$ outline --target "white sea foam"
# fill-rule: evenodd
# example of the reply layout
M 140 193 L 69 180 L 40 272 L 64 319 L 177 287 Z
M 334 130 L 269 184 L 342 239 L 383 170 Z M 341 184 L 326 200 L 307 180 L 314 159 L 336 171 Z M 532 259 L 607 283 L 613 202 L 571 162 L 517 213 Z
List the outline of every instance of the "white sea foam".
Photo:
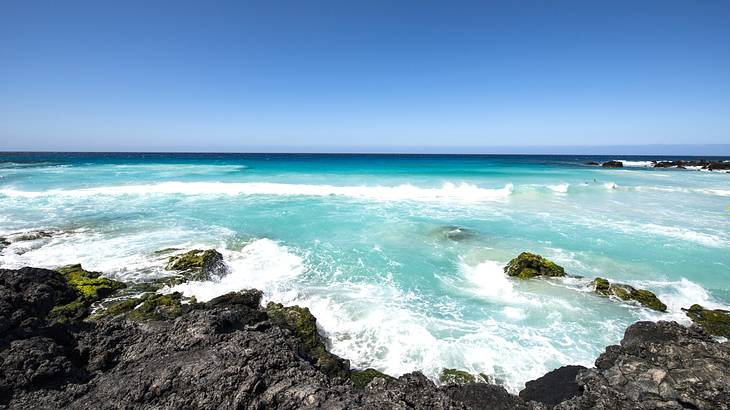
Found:
M 706 233 L 700 232 L 685 228 L 674 226 L 668 226 L 653 224 L 642 224 L 638 226 L 645 232 L 653 234 L 695 243 L 710 247 L 720 248 L 727 245 L 727 240 L 715 234 Z
M 25 197 L 29 198 L 51 196 L 87 197 L 101 195 L 119 196 L 128 195 L 167 195 L 171 194 L 188 195 L 264 195 L 287 196 L 341 196 L 362 199 L 391 201 L 405 200 L 428 201 L 436 200 L 483 201 L 501 200 L 511 195 L 513 188 L 512 183 L 496 189 L 482 188 L 472 184 L 462 183 L 456 184 L 448 182 L 439 188 L 424 188 L 407 184 L 396 186 L 343 186 L 275 183 L 233 183 L 211 182 L 164 182 L 164 183 L 144 185 L 126 185 L 68 190 L 26 191 L 11 189 L 0 189 L 0 194 L 11 197 Z
M 240 252 L 223 250 L 225 259 L 230 271 L 227 275 L 215 278 L 209 281 L 192 281 L 167 289 L 167 292 L 178 291 L 188 296 L 195 296 L 198 301 L 206 301 L 223 294 L 244 289 L 255 288 L 263 291 L 270 295 L 278 293 L 283 282 L 301 274 L 304 269 L 302 258 L 294 253 L 290 252 L 288 248 L 269 239 L 264 238 L 255 240 L 244 247 Z
M 548 185 L 549 189 L 555 192 L 562 193 L 567 193 L 569 188 L 570 184 L 566 183 L 560 183 L 562 184 L 552 185 Z
M 513 283 L 503 271 L 504 264 L 496 261 L 487 260 L 475 266 L 471 266 L 465 263 L 460 264 L 460 270 L 465 278 L 474 286 L 469 288 L 479 296 L 495 302 L 511 304 L 520 303 L 530 303 L 529 299 L 515 291 Z
M 651 167 L 654 165 L 654 161 L 640 161 L 620 160 L 616 160 L 622 163 L 624 167 Z
M 616 183 L 612 182 L 608 182 L 603 184 L 604 188 L 608 190 L 614 190 L 618 189 L 618 185 Z

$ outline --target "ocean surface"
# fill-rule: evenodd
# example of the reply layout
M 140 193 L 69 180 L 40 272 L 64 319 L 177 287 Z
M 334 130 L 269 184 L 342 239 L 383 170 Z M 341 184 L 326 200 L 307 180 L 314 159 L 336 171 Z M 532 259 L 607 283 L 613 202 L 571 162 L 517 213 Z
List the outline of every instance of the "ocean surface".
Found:
M 126 154 L 0 153 L 0 237 L 33 231 L 38 239 L 13 242 L 0 251 L 0 266 L 8 268 L 27 266 L 55 267 L 75 262 L 119 280 L 137 281 L 169 275 L 164 269 L 166 256 L 154 254 L 162 248 L 216 248 L 224 254 L 231 273 L 211 281 L 187 283 L 165 291 L 180 291 L 204 301 L 227 292 L 253 287 L 265 291 L 265 299 L 310 307 L 335 353 L 350 360 L 354 367 L 373 367 L 395 376 L 418 369 L 435 380 L 444 366 L 486 373 L 515 393 L 529 380 L 567 363 L 590 366 L 607 345 L 616 344 L 629 324 L 639 320 L 673 320 L 689 323 L 680 309 L 695 303 L 714 308 L 730 308 L 730 173 L 648 168 L 649 161 L 676 157 L 333 155 L 215 154 Z M 503 274 L 504 264 L 524 250 L 547 256 L 582 278 L 516 281 Z M 654 291 L 669 307 L 664 314 L 594 295 L 587 285 L 596 275 Z M 584 162 L 624 159 L 625 169 L 603 169 Z

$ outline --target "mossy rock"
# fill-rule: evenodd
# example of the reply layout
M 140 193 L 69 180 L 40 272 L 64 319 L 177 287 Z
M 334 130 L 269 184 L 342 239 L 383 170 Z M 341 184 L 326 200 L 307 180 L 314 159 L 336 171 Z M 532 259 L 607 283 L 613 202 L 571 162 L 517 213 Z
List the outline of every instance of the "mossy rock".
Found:
M 476 383 L 477 381 L 476 377 L 472 374 L 468 372 L 461 370 L 456 369 L 444 368 L 440 374 L 439 381 L 443 384 L 451 384 L 460 385 L 472 383 Z
M 615 296 L 624 301 L 634 301 L 645 307 L 662 312 L 666 312 L 667 306 L 659 300 L 657 296 L 653 292 L 642 289 L 637 289 L 629 285 L 612 283 L 605 279 L 600 277 L 593 280 L 591 284 L 594 288 L 595 292 L 603 296 Z
M 394 378 L 377 370 L 370 368 L 363 370 L 351 370 L 351 379 L 354 387 L 363 388 L 367 386 L 373 379 L 378 378 L 384 378 L 389 380 L 393 380 Z
M 182 301 L 191 301 L 191 306 L 195 306 L 195 302 L 194 298 L 184 298 L 182 294 L 178 292 L 169 294 L 151 294 L 148 296 L 140 298 L 141 303 L 127 314 L 127 317 L 132 320 L 146 321 L 149 320 L 169 320 L 178 317 L 188 310 Z
M 48 317 L 51 321 L 59 323 L 64 323 L 85 318 L 89 312 L 89 305 L 81 298 L 77 298 L 71 302 L 64 304 L 54 306 L 49 313 Z
M 76 289 L 84 300 L 90 303 L 97 301 L 109 296 L 118 290 L 127 287 L 124 283 L 110 279 L 101 277 L 101 273 L 97 272 L 87 271 L 79 264 L 65 266 L 55 270 L 63 274 L 69 284 Z
M 92 320 L 97 320 L 105 318 L 109 318 L 127 314 L 133 310 L 142 303 L 142 302 L 148 295 L 114 301 L 100 309 L 100 310 L 89 318 Z
M 332 377 L 339 377 L 346 378 L 350 377 L 349 362 L 338 357 L 328 352 L 322 338 L 317 331 L 316 320 L 307 307 L 293 306 L 286 307 L 279 303 L 269 302 L 266 307 L 266 312 L 272 322 L 282 327 L 290 329 L 301 341 L 305 352 L 316 364 L 322 372 Z
M 706 332 L 718 336 L 730 338 L 730 311 L 722 310 L 718 309 L 714 310 L 707 309 L 698 304 L 694 304 L 688 309 L 683 309 L 691 320 L 704 328 Z
M 521 279 L 529 279 L 537 276 L 560 277 L 565 277 L 565 273 L 564 268 L 541 256 L 527 252 L 523 252 L 515 258 L 510 261 L 504 269 L 505 273 L 512 277 L 517 277 Z
M 111 295 L 116 291 L 127 287 L 124 283 L 110 279 L 101 277 L 101 273 L 97 272 L 87 271 L 79 264 L 74 264 L 57 269 L 57 271 L 63 275 L 69 285 L 75 290 L 77 297 L 74 301 L 66 304 L 55 306 L 50 312 L 49 317 L 54 321 L 63 323 L 72 320 L 82 319 L 88 315 L 90 305 Z
M 212 275 L 219 275 L 225 273 L 226 267 L 221 254 L 217 251 L 213 249 L 207 250 L 192 250 L 179 255 L 175 255 L 170 257 L 166 266 L 166 270 L 171 270 L 180 271 L 187 280 L 201 281 L 210 279 Z

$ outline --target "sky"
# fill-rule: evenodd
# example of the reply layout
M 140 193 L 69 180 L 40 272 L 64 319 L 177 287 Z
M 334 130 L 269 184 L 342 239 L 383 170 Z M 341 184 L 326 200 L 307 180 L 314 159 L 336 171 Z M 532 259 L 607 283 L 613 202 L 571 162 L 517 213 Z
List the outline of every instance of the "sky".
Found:
M 624 146 L 666 144 L 730 144 L 730 2 L 725 1 L 341 1 L 66 1 L 2 0 L 0 4 L 0 150 L 141 151 L 299 151 L 326 150 L 363 151 L 437 151 L 458 147 L 489 152 L 485 147 Z

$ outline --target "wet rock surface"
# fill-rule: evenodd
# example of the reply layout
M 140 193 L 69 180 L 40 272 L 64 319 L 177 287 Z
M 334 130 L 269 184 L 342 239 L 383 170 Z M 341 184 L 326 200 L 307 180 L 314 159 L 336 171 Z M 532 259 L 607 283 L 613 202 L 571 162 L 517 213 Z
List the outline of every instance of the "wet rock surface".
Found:
M 92 320 L 72 317 L 64 323 L 48 317 L 54 307 L 76 300 L 79 292 L 58 272 L 42 269 L 26 268 L 0 271 L 0 408 L 147 409 L 262 408 L 397 409 L 548 409 L 558 400 L 557 409 L 627 409 L 670 408 L 727 409 L 730 402 L 730 344 L 718 342 L 698 327 L 688 328 L 671 322 L 640 322 L 628 328 L 621 346 L 610 346 L 591 369 L 559 369 L 527 385 L 533 394 L 511 395 L 502 386 L 465 379 L 458 384 L 438 386 L 418 371 L 395 379 L 372 369 L 362 371 L 336 366 L 342 373 L 332 374 L 309 349 L 324 347 L 324 339 L 316 331 L 316 320 L 303 308 L 278 305 L 261 308 L 261 291 L 249 290 L 224 295 L 202 304 L 191 300 L 183 304 L 175 294 L 166 295 L 175 313 L 132 317 L 139 307 Z M 326 351 L 333 363 L 348 363 Z
M 602 162 L 601 166 L 607 168 L 623 168 L 623 163 L 620 161 L 608 161 L 603 163 Z
M 216 249 L 200 250 L 195 249 L 178 255 L 170 256 L 166 268 L 168 270 L 178 271 L 185 280 L 193 280 L 198 281 L 209 280 L 214 275 L 223 275 L 228 271 L 222 255 Z M 161 251 L 167 251 L 167 249 Z
M 666 312 L 667 306 L 662 302 L 658 298 L 653 292 L 642 289 L 637 289 L 627 284 L 611 283 L 607 280 L 599 277 L 593 280 L 591 284 L 595 292 L 600 295 L 609 297 L 614 296 L 624 301 L 633 301 L 645 307 L 662 312 Z
M 719 309 L 715 310 L 707 309 L 698 304 L 694 304 L 688 309 L 683 309 L 691 320 L 704 328 L 704 330 L 711 334 L 728 338 L 730 338 L 730 311 L 722 310 Z
M 558 277 L 562 277 L 566 275 L 564 268 L 556 264 L 548 259 L 538 255 L 527 252 L 523 252 L 515 258 L 510 261 L 504 269 L 505 273 L 512 277 L 516 277 L 522 279 L 529 279 L 537 276 Z

